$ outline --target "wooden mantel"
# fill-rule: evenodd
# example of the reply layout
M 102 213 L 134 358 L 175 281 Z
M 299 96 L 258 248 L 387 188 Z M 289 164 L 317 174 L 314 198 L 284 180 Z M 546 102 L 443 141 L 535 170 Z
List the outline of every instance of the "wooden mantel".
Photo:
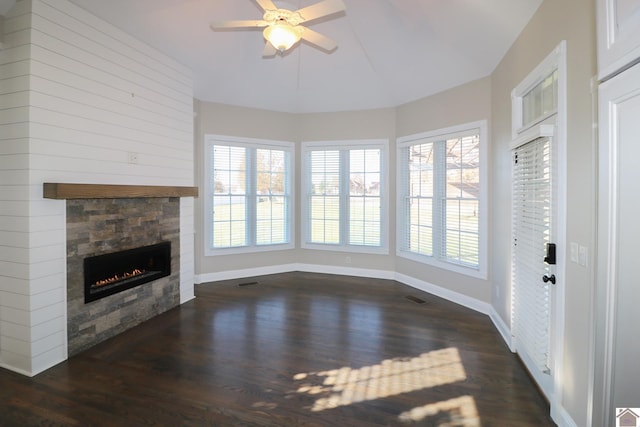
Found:
M 133 198 L 170 197 L 198 197 L 198 187 L 170 186 L 121 185 L 54 183 L 43 183 L 43 197 L 50 199 L 78 199 Z

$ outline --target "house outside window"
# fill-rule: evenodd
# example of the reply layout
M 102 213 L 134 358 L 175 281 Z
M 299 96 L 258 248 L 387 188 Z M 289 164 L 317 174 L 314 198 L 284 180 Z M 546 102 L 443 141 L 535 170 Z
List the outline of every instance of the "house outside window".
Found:
M 486 174 L 484 165 L 486 138 L 486 120 L 400 138 L 398 142 L 398 220 L 397 255 L 417 261 L 476 277 L 486 278 Z
M 303 181 L 302 248 L 358 252 L 379 253 L 388 253 L 387 163 L 388 142 L 384 140 L 313 142 L 303 143 Z
M 293 143 L 209 135 L 205 140 L 206 152 L 207 189 L 206 214 L 206 254 L 210 255 L 288 249 L 293 247 L 293 199 L 292 160 L 294 149 Z

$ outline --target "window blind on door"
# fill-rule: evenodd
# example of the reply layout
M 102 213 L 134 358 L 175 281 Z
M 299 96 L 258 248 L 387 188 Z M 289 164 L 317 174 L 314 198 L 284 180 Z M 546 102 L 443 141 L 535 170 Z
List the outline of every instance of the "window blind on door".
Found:
M 547 244 L 550 240 L 551 229 L 552 195 L 551 146 L 549 138 L 539 138 L 520 147 L 513 151 L 513 252 L 512 272 L 513 290 L 512 298 L 513 310 L 512 326 L 518 352 L 524 352 L 542 372 L 549 372 L 550 314 L 550 300 L 549 283 L 543 282 L 542 277 L 549 273 L 548 265 L 543 264 Z

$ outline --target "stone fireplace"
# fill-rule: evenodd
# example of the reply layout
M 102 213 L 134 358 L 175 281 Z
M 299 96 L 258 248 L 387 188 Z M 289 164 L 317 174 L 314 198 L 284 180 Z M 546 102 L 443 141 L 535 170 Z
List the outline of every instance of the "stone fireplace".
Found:
M 159 187 L 109 186 L 90 186 L 98 188 L 87 191 L 86 185 L 70 185 L 73 190 L 82 190 L 79 195 L 75 193 L 67 194 L 63 191 L 68 184 L 58 184 L 55 192 L 45 184 L 45 197 L 66 199 L 67 297 L 67 335 L 68 355 L 71 356 L 162 313 L 180 304 L 180 198 L 182 191 L 156 191 Z M 153 255 L 153 260 L 138 255 L 141 248 L 154 248 L 159 247 L 170 248 L 167 274 L 157 274 L 138 286 L 128 286 L 132 282 L 125 280 L 124 289 L 118 292 L 107 292 L 100 298 L 85 298 L 85 267 L 88 262 L 105 257 L 107 265 L 122 261 L 125 266 L 139 258 L 144 263 L 158 264 L 162 255 Z M 193 196 L 195 189 L 191 189 L 186 195 Z

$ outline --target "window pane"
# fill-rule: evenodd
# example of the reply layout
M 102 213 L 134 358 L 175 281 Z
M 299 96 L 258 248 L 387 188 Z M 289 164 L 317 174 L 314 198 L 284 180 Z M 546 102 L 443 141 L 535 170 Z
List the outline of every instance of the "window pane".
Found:
M 431 198 L 415 198 L 410 200 L 409 221 L 410 238 L 409 246 L 411 251 L 431 256 L 433 254 L 432 243 L 433 236 L 432 227 L 432 208 L 433 202 Z
M 340 225 L 339 221 L 331 221 L 327 220 L 329 221 L 325 221 L 325 232 L 324 243 L 331 244 L 340 244 Z
M 287 175 L 288 153 L 283 150 L 264 149 L 258 148 L 256 154 L 256 245 L 280 244 L 288 242 L 287 219 L 286 215 L 289 210 L 288 204 L 289 198 L 287 194 Z
M 444 256 L 451 261 L 458 263 L 467 263 L 478 266 L 478 242 L 479 228 L 478 221 L 479 185 L 479 134 L 447 140 L 446 161 L 446 178 L 445 233 L 443 237 Z
M 247 234 L 246 209 L 247 198 L 246 191 L 246 149 L 242 147 L 212 145 L 210 154 L 213 168 L 211 176 L 213 193 L 212 198 L 213 213 L 212 247 L 217 248 L 245 246 Z
M 380 185 L 381 149 L 364 149 L 362 150 L 349 150 L 349 160 L 350 194 L 349 203 L 349 244 L 355 245 L 381 246 L 381 218 Z
M 423 227 L 415 225 L 410 226 L 410 243 L 409 247 L 412 252 L 429 256 L 432 256 L 432 236 L 433 236 L 431 227 Z
M 258 195 L 275 194 L 285 194 L 286 162 L 286 152 L 282 150 L 256 149 L 256 168 L 257 177 L 256 190 Z
M 240 197 L 236 196 L 224 198 L 216 198 L 219 204 L 215 205 L 213 215 L 214 219 L 213 224 L 213 247 L 219 247 L 244 246 L 246 242 L 245 204 Z
M 339 168 L 340 164 L 339 151 L 315 151 L 311 152 L 311 162 L 312 192 L 320 194 L 339 194 L 340 181 L 339 178 Z
M 478 209 L 479 205 L 478 200 L 463 200 L 460 204 L 460 210 L 461 214 L 460 219 L 460 227 L 461 231 L 476 233 L 478 232 Z
M 534 123 L 545 116 L 554 112 L 557 110 L 557 95 L 558 73 L 557 69 L 534 87 L 522 97 L 523 116 L 522 118 L 524 126 Z
M 310 200 L 311 240 L 314 243 L 324 243 L 337 244 L 340 242 L 339 229 L 340 209 L 338 196 L 312 196 Z
M 480 133 L 465 134 L 461 132 L 454 137 L 443 136 L 431 142 L 424 142 L 403 146 L 400 156 L 400 191 L 405 201 L 400 214 L 399 225 L 404 236 L 399 243 L 402 249 L 418 254 L 429 256 L 437 260 L 459 264 L 475 268 L 479 267 L 479 241 L 480 227 L 479 214 L 480 180 Z
M 307 192 L 308 196 L 307 218 L 304 223 L 308 226 L 306 239 L 307 243 L 328 244 L 351 246 L 381 246 L 383 221 L 382 216 L 383 201 L 381 192 L 382 180 L 382 148 L 354 148 L 345 146 L 344 148 L 325 150 L 320 149 L 307 151 L 305 156 L 309 170 L 305 171 L 308 182 Z
M 289 189 L 290 171 L 290 152 L 286 149 L 277 149 L 249 146 L 245 147 L 217 144 L 210 144 L 210 168 L 209 174 L 212 207 L 211 218 L 212 227 L 210 245 L 211 249 L 288 243 L 290 239 L 289 221 L 290 201 Z
M 408 249 L 413 252 L 433 256 L 433 229 L 432 225 L 433 215 L 434 175 L 434 143 L 423 143 L 408 147 L 408 195 L 412 197 L 408 198 L 408 222 L 409 236 Z
M 434 168 L 433 147 L 433 143 L 427 143 L 425 144 L 415 145 L 409 148 L 409 156 L 410 194 L 416 196 L 422 196 L 429 197 L 433 195 L 433 174 Z
M 380 220 L 375 221 L 364 221 L 364 246 L 381 246 L 381 235 L 380 237 L 381 227 Z
M 285 243 L 287 242 L 287 212 L 288 198 L 281 196 L 258 196 L 256 206 L 256 245 L 263 245 Z
M 460 259 L 461 263 L 466 264 L 477 266 L 479 263 L 478 249 L 479 243 L 479 237 L 477 233 L 466 233 L 462 232 L 460 236 Z
M 340 209 L 339 197 L 340 191 L 340 153 L 336 150 L 310 152 L 310 165 L 311 187 L 309 191 L 311 195 L 309 204 L 310 236 L 311 242 L 318 243 L 338 244 L 340 240 L 339 231 Z

